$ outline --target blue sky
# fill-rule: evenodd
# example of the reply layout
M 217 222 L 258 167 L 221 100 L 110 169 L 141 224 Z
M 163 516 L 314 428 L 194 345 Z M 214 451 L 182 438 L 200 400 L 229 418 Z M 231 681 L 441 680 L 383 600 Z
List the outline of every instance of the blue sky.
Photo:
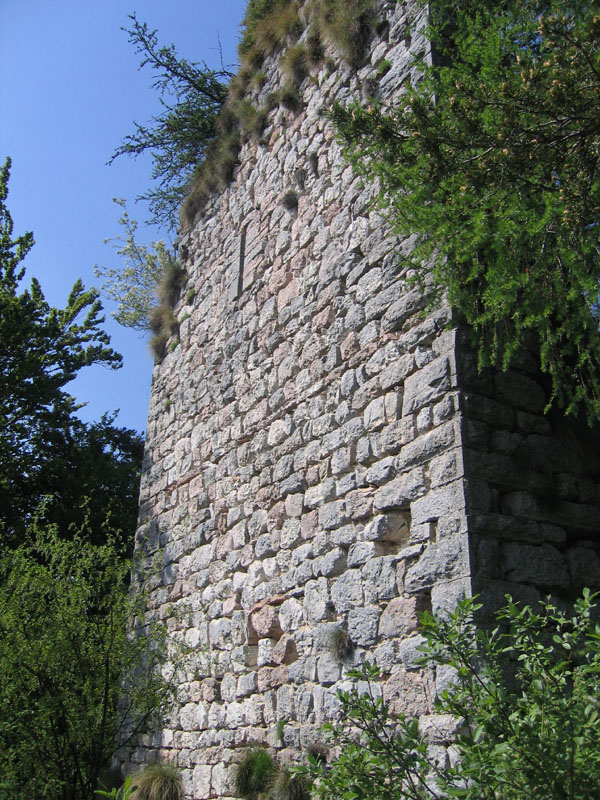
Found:
M 11 156 L 12 166 L 8 203 L 13 218 L 15 236 L 31 229 L 37 242 L 25 262 L 28 278 L 37 277 L 50 304 L 63 308 L 72 284 L 80 277 L 88 287 L 95 284 L 93 265 L 118 266 L 118 256 L 103 240 L 119 235 L 118 210 L 111 198 L 125 197 L 131 217 L 143 222 L 148 210 L 132 201 L 150 185 L 151 159 L 121 158 L 110 167 L 105 164 L 125 136 L 133 130 L 133 120 L 144 123 L 161 110 L 157 95 L 150 87 L 153 75 L 148 67 L 138 70 L 139 58 L 121 27 L 129 25 L 128 14 L 134 13 L 157 32 L 160 44 L 174 43 L 180 56 L 220 67 L 219 41 L 225 66 L 235 67 L 237 46 L 246 0 L 8 0 L 0 0 L 0 159 Z M 124 368 L 115 372 L 99 367 L 86 368 L 68 389 L 86 406 L 80 413 L 85 420 L 96 420 L 105 412 L 119 409 L 118 425 L 145 430 L 152 363 L 146 339 L 110 320 L 108 303 L 106 325 L 115 348 L 124 355 Z M 167 233 L 139 225 L 140 240 L 170 239 Z

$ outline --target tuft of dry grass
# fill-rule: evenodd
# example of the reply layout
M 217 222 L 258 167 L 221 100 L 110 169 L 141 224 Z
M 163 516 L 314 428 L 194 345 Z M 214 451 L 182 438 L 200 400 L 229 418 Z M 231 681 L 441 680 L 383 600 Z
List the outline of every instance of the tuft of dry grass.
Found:
M 314 10 L 317 25 L 324 41 L 335 48 L 347 63 L 354 67 L 360 66 L 365 56 L 366 46 L 371 35 L 376 19 L 373 0 L 316 0 Z
M 280 65 L 284 75 L 290 83 L 296 84 L 300 84 L 307 75 L 310 67 L 308 49 L 304 44 L 296 43 L 288 48 L 282 56 L 280 60 Z
M 257 24 L 254 31 L 254 47 L 265 57 L 271 55 L 285 46 L 289 37 L 296 39 L 302 34 L 304 27 L 299 15 L 297 3 L 292 0 L 284 5 L 279 6 L 273 11 L 262 19 Z
M 277 105 L 297 114 L 303 106 L 299 87 L 312 68 L 323 61 L 326 45 L 334 48 L 345 61 L 356 68 L 361 64 L 376 21 L 373 0 L 310 0 L 302 5 L 296 0 L 249 0 L 244 21 L 244 30 L 239 48 L 241 66 L 239 72 L 231 81 L 228 100 L 221 110 L 216 124 L 217 136 L 207 149 L 205 158 L 195 171 L 188 195 L 181 207 L 180 220 L 184 230 L 192 225 L 197 214 L 215 191 L 225 187 L 231 179 L 238 161 L 241 143 L 251 138 L 259 140 L 264 129 L 269 111 Z M 280 65 L 284 81 L 278 92 L 272 92 L 259 108 L 248 97 L 249 93 L 260 91 L 266 80 L 262 67 L 264 60 L 281 50 Z M 297 41 L 307 27 L 309 31 L 302 42 Z M 329 59 L 330 72 L 338 66 Z
M 266 122 L 266 116 L 267 112 L 261 108 L 257 108 L 250 100 L 244 99 L 235 108 L 235 112 L 237 116 L 241 130 L 247 137 L 258 139 L 264 130 Z
M 181 777 L 179 770 L 173 765 L 157 761 L 149 765 L 140 773 L 136 775 L 133 782 L 137 787 L 134 796 L 136 800 L 182 800 L 183 796 Z

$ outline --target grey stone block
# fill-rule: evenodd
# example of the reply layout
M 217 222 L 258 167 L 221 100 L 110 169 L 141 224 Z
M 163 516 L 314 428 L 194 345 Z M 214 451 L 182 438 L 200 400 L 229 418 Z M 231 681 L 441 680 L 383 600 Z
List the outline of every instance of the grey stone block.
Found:
M 468 547 L 466 537 L 461 536 L 445 539 L 436 543 L 430 543 L 416 563 L 408 568 L 404 583 L 406 591 L 410 593 L 418 592 L 431 587 L 438 582 L 444 582 L 469 575 Z
M 451 388 L 451 370 L 448 356 L 442 355 L 407 378 L 404 385 L 404 396 L 403 411 L 404 415 L 412 413 L 425 405 L 437 400 L 447 391 Z
M 378 629 L 378 625 L 381 612 L 378 607 L 368 607 L 366 608 L 355 608 L 351 610 L 348 616 L 348 634 L 352 643 L 359 646 L 370 646 L 376 644 Z

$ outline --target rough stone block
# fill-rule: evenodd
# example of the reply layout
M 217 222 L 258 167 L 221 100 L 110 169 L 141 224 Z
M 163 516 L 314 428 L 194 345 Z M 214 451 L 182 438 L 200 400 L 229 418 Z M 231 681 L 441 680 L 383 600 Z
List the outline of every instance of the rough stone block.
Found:
M 372 558 L 380 556 L 385 553 L 385 548 L 381 543 L 374 541 L 361 541 L 352 545 L 349 550 L 347 559 L 348 567 L 358 567 L 363 565 Z
M 438 399 L 451 388 L 452 382 L 450 363 L 448 356 L 444 354 L 428 364 L 406 379 L 404 386 L 403 415 L 410 414 Z
M 406 511 L 378 515 L 372 518 L 365 527 L 362 534 L 362 538 L 368 541 L 379 541 L 397 544 L 402 544 L 408 541 L 410 529 L 410 513 Z
M 541 588 L 566 588 L 569 583 L 569 574 L 565 558 L 556 548 L 549 544 L 543 544 L 539 547 L 514 543 L 510 543 L 503 546 L 505 575 L 507 580 L 514 582 L 531 584 Z
M 339 576 L 345 570 L 347 563 L 346 552 L 339 547 L 335 547 L 324 555 L 320 561 L 320 574 L 327 577 Z
M 288 516 L 293 517 L 300 517 L 302 514 L 304 503 L 304 495 L 300 493 L 296 494 L 288 494 L 285 500 L 285 509 Z
M 393 303 L 390 307 L 383 315 L 381 319 L 381 330 L 383 334 L 394 330 L 399 330 L 411 316 L 424 308 L 427 301 L 422 292 L 418 289 L 413 289 L 402 294 L 397 301 Z
M 579 592 L 584 586 L 594 590 L 600 580 L 600 560 L 596 551 L 590 547 L 577 546 L 567 551 L 567 561 L 572 584 Z
M 382 428 L 386 422 L 385 402 L 384 397 L 378 397 L 370 402 L 365 409 L 363 417 L 366 430 L 371 431 Z
M 278 611 L 274 606 L 267 605 L 250 614 L 248 630 L 248 644 L 255 644 L 261 639 L 267 638 L 274 639 L 278 639 L 282 636 L 283 632 L 280 624 Z
M 356 569 L 351 569 L 346 572 L 336 580 L 331 589 L 331 599 L 338 613 L 343 613 L 349 611 L 354 607 L 362 605 L 363 601 L 363 583 L 361 572 Z
M 393 713 L 402 714 L 412 717 L 425 714 L 430 711 L 424 681 L 420 674 L 413 672 L 408 672 L 401 668 L 390 676 L 384 685 L 383 690 L 384 701 L 389 704 L 390 709 Z
M 352 643 L 357 646 L 366 647 L 376 644 L 379 619 L 381 613 L 379 608 L 374 606 L 366 608 L 353 608 L 348 615 L 348 634 Z
M 345 505 L 344 501 L 339 500 L 323 504 L 318 511 L 318 516 L 319 526 L 325 530 L 329 530 L 340 526 L 346 522 Z
M 465 536 L 457 536 L 434 543 L 430 543 L 416 563 L 408 568 L 405 579 L 405 590 L 410 593 L 418 592 L 431 587 L 437 582 L 450 580 L 463 577 L 469 574 L 468 548 Z
M 397 595 L 396 572 L 397 557 L 385 555 L 387 556 L 376 557 L 369 560 L 361 570 L 365 600 L 368 603 L 375 603 L 390 599 Z
M 336 683 L 341 678 L 341 664 L 338 658 L 333 653 L 324 653 L 317 658 L 317 677 L 320 684 L 326 686 Z
M 415 596 L 409 597 L 401 597 L 393 598 L 388 604 L 381 616 L 379 623 L 379 635 L 383 637 L 390 638 L 405 636 L 416 631 L 418 626 L 417 600 Z
M 271 652 L 271 663 L 277 666 L 282 665 L 288 665 L 294 662 L 298 659 L 298 653 L 295 641 L 291 636 L 285 635 L 277 642 Z
M 418 523 L 425 522 L 438 519 L 452 512 L 462 511 L 465 507 L 465 502 L 463 482 L 459 480 L 440 488 L 434 490 L 428 493 L 424 496 L 414 501 L 411 505 L 411 513 L 413 522 Z
M 304 500 L 306 507 L 311 508 L 315 508 L 335 496 L 335 480 L 332 478 L 327 478 L 316 486 L 310 487 L 306 490 Z
M 417 467 L 408 472 L 383 485 L 375 494 L 373 504 L 378 511 L 384 511 L 396 509 L 407 509 L 414 500 L 424 494 L 427 490 L 424 467 Z
M 382 459 L 369 468 L 366 475 L 366 479 L 368 483 L 380 487 L 396 475 L 395 460 L 393 456 L 389 456 Z
M 329 595 L 327 581 L 324 577 L 317 580 L 308 582 L 305 587 L 305 591 L 304 614 L 307 622 L 313 624 L 327 618 L 329 603 Z M 343 587 L 341 587 L 339 592 L 343 592 Z
M 241 697 L 245 697 L 254 693 L 257 688 L 257 673 L 253 671 L 240 676 L 238 680 L 236 696 L 239 698 Z

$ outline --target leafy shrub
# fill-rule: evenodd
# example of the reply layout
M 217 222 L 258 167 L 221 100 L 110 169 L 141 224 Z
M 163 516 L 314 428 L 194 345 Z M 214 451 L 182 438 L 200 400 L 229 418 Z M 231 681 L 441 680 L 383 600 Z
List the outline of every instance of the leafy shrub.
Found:
M 342 706 L 339 726 L 328 726 L 342 753 L 326 766 L 312 757 L 308 767 L 300 771 L 314 780 L 313 797 L 329 800 L 364 797 L 373 800 L 421 800 L 451 797 L 466 800 L 589 800 L 598 796 L 600 778 L 600 633 L 594 597 L 586 590 L 570 612 L 562 611 L 548 600 L 535 609 L 509 601 L 496 615 L 496 626 L 489 631 L 475 625 L 474 618 L 481 606 L 473 599 L 463 600 L 452 615 L 445 617 L 422 615 L 423 665 L 433 665 L 453 677 L 435 701 L 435 710 L 447 724 L 429 739 L 417 720 L 392 713 L 373 686 L 379 677 L 377 669 L 368 665 L 352 674 L 355 679 L 368 682 L 368 690 L 338 693 Z M 453 749 L 452 763 L 440 757 L 439 744 Z
M 131 800 L 132 796 L 137 788 L 137 785 L 132 785 L 132 776 L 128 775 L 121 787 L 113 787 L 111 791 L 97 789 L 95 793 L 103 797 L 108 798 L 108 800 Z
M 95 266 L 94 271 L 96 277 L 105 279 L 99 290 L 118 304 L 117 311 L 112 315 L 120 325 L 140 331 L 147 331 L 150 327 L 150 315 L 152 307 L 156 301 L 156 291 L 164 275 L 173 268 L 176 262 L 173 254 L 164 241 L 151 242 L 149 247 L 135 240 L 138 223 L 129 217 L 124 199 L 117 199 L 113 201 L 123 209 L 119 221 L 124 233 L 104 243 L 113 243 L 117 253 L 124 263 L 122 267 L 115 269 L 107 269 Z
M 31 540 L 15 549 L 4 547 L 0 557 L 0 797 L 5 798 L 69 798 L 73 800 L 93 800 L 101 775 L 120 746 L 134 746 L 141 735 L 162 724 L 162 716 L 173 699 L 173 688 L 159 672 L 167 651 L 166 628 L 156 624 L 128 636 L 128 624 L 143 612 L 147 598 L 131 589 L 131 563 L 121 557 L 112 543 L 93 545 L 70 527 L 70 540 L 59 539 L 59 525 L 42 527 L 35 521 L 29 529 Z M 108 517 L 103 536 L 111 525 Z

